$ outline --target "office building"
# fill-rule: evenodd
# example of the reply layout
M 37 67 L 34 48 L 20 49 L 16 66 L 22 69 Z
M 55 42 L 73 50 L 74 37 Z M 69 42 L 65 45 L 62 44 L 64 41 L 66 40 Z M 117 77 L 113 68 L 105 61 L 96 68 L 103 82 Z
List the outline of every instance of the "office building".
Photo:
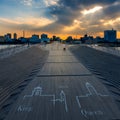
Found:
M 11 33 L 7 33 L 8 40 L 9 39 L 13 38 L 12 37 Z
M 17 39 L 17 34 L 15 32 L 13 35 L 14 40 L 15 39 Z
M 5 40 L 4 36 L 0 36 L 0 43 L 3 42 L 1 43 L 5 42 Z
M 117 34 L 116 30 L 112 30 L 114 29 L 110 30 L 105 30 L 104 33 L 104 40 L 108 42 L 116 42 L 116 35 L 117 37 L 116 32 Z
M 41 42 L 44 42 L 49 43 L 50 41 L 50 39 L 49 39 L 47 34 L 42 34 L 41 37 Z
M 33 36 L 29 39 L 29 42 L 34 43 L 39 43 L 40 42 L 39 35 L 33 34 L 35 35 L 31 35 Z
M 41 39 L 48 38 L 48 35 L 46 34 L 42 34 L 41 37 Z

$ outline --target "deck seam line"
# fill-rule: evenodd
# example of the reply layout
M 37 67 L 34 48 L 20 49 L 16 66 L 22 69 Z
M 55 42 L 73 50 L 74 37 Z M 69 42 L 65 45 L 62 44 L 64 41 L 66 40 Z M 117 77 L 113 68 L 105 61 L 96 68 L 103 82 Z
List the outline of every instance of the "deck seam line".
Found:
M 93 76 L 93 74 L 83 74 L 79 75 L 39 75 L 35 77 L 70 77 L 68 76 L 72 77 L 76 77 L 79 76 L 77 77 L 82 76 Z

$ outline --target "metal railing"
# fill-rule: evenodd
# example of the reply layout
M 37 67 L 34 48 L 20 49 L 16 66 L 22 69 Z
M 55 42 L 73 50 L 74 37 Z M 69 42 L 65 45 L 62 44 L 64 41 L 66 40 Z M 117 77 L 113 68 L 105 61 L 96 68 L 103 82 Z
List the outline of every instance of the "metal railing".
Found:
M 103 47 L 96 45 L 87 45 L 87 46 L 95 49 L 98 50 L 108 53 L 118 56 L 120 56 L 120 48 L 118 47 Z
M 27 49 L 28 47 L 28 45 L 16 45 L 11 47 L 9 46 L 3 49 L 0 49 L 0 59 L 6 58 L 10 56 L 20 52 Z

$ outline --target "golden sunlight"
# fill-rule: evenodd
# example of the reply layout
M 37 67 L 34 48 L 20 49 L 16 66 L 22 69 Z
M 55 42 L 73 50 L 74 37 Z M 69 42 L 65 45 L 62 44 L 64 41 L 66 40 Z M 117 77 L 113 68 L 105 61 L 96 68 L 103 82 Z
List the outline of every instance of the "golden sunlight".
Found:
M 113 20 L 109 20 L 107 21 L 103 24 L 104 26 L 109 25 L 114 25 L 115 23 L 119 23 L 120 21 L 120 17 L 117 18 Z
M 93 8 L 88 10 L 84 10 L 81 12 L 83 15 L 92 14 L 90 13 L 95 13 L 95 12 L 100 10 L 104 7 L 100 6 L 97 6 Z

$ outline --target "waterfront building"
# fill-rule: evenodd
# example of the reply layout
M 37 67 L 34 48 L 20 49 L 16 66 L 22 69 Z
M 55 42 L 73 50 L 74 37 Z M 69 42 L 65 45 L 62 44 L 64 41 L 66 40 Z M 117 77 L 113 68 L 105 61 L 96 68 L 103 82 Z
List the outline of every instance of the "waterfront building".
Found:
M 39 43 L 40 42 L 39 35 L 33 34 L 35 35 L 31 35 L 33 36 L 29 39 L 29 42 L 34 43 Z
M 5 40 L 4 36 L 0 36 L 0 43 L 6 42 L 5 41 Z
M 94 38 L 95 43 L 99 43 L 104 42 L 104 38 L 99 37 L 101 36 L 96 36 L 95 40 Z
M 41 34 L 41 39 L 46 38 L 48 38 L 48 35 L 46 34 Z
M 27 43 L 28 40 L 26 39 L 27 38 L 21 37 L 17 39 L 22 43 Z
M 110 30 L 105 30 L 104 33 L 104 40 L 108 42 L 116 42 L 117 41 L 116 37 L 117 35 L 115 34 L 117 34 L 116 30 L 112 30 L 114 29 Z
M 7 36 L 10 40 L 12 37 L 11 33 L 7 33 Z
M 10 42 L 10 43 L 14 41 L 11 39 L 12 37 L 11 33 L 7 33 L 5 36 L 4 34 L 5 42 Z
M 41 37 L 41 42 L 44 42 L 49 43 L 50 41 L 50 39 L 49 39 L 47 34 L 42 34 Z
M 17 39 L 17 34 L 15 32 L 13 35 L 13 39 L 17 40 L 15 39 Z
M 89 36 L 86 34 L 85 33 L 84 37 L 81 37 L 81 41 L 82 43 L 91 44 L 95 42 L 93 36 Z

